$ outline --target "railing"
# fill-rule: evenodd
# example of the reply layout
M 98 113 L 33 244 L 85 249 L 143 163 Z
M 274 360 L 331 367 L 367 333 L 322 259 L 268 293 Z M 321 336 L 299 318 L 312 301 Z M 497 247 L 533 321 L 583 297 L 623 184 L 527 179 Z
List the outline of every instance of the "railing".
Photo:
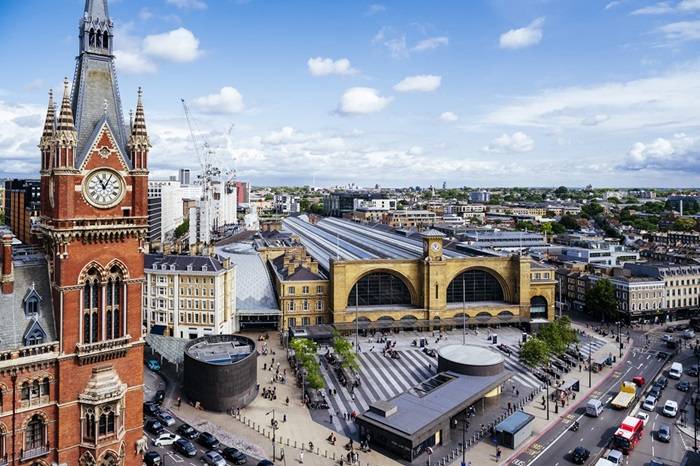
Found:
M 130 335 L 126 335 L 126 336 L 115 339 L 96 342 L 94 343 L 77 343 L 77 351 L 79 356 L 84 355 L 125 348 L 129 343 L 131 339 Z
M 45 444 L 45 445 L 38 447 L 26 450 L 22 449 L 20 455 L 20 461 L 24 461 L 46 455 L 49 453 L 49 443 Z
M 20 349 L 17 356 L 22 357 L 33 356 L 58 351 L 58 343 L 54 342 L 48 344 L 31 346 Z

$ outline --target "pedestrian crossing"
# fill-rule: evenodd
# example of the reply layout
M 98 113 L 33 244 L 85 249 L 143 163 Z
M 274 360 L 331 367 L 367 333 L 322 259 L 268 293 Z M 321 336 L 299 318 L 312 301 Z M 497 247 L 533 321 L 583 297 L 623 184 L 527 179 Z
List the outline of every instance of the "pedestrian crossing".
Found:
M 399 350 L 400 359 L 392 359 L 379 352 L 359 352 L 359 364 L 360 386 L 353 390 L 340 383 L 332 367 L 322 358 L 321 371 L 326 384 L 325 394 L 329 405 L 328 414 L 335 430 L 351 437 L 356 437 L 357 429 L 351 418 L 352 413 L 360 414 L 369 409 L 369 405 L 376 401 L 390 399 L 408 390 L 436 373 L 437 359 L 429 356 L 418 349 Z M 519 346 L 515 345 L 506 345 L 512 351 L 510 356 L 504 354 L 504 366 L 513 373 L 512 382 L 524 393 L 542 387 L 542 382 L 533 375 L 531 370 L 519 361 Z M 606 340 L 591 337 L 579 344 L 579 349 L 585 356 L 590 349 L 593 354 L 606 344 Z M 494 346 L 493 351 L 498 351 Z

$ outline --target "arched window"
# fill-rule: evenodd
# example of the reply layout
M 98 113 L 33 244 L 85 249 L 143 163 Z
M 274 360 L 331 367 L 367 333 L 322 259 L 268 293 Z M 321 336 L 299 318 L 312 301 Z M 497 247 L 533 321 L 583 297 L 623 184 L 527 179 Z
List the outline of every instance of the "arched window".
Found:
M 95 45 L 95 33 L 94 29 L 91 28 L 89 32 L 89 45 L 92 47 L 96 46 Z
M 466 271 L 457 276 L 448 286 L 446 298 L 448 303 L 474 302 L 495 301 L 504 301 L 504 292 L 498 280 L 491 274 L 482 270 L 477 269 Z
M 85 416 L 84 434 L 84 438 L 88 440 L 95 440 L 95 417 L 94 413 L 88 412 Z
M 118 338 L 123 335 L 120 328 L 121 315 L 122 311 L 121 306 L 121 295 L 123 291 L 123 277 L 121 269 L 115 265 L 110 269 L 110 276 L 107 283 L 107 320 L 106 324 L 107 330 L 107 339 Z
M 108 33 L 106 30 L 103 34 L 103 42 L 102 44 L 104 48 L 108 48 L 109 38 Z
M 25 450 L 29 450 L 44 447 L 46 443 L 45 426 L 43 419 L 37 414 L 35 414 L 28 423 L 25 432 Z
M 48 377 L 46 377 L 42 380 L 40 388 L 40 396 L 49 396 L 50 390 L 50 381 Z
M 410 292 L 405 283 L 398 277 L 392 274 L 383 272 L 375 272 L 367 275 L 362 278 L 353 286 L 348 299 L 348 307 L 350 308 L 356 305 L 363 306 L 392 305 L 412 305 Z
M 98 48 L 102 48 L 102 35 L 100 31 L 97 31 L 96 36 L 96 47 Z
M 22 383 L 21 388 L 21 400 L 24 401 L 28 401 L 30 398 L 30 392 L 29 383 L 26 381 Z
M 83 289 L 83 343 L 93 343 L 99 341 L 100 313 L 101 291 L 100 278 L 100 273 L 95 267 L 88 271 Z
M 547 311 L 548 303 L 545 297 L 540 296 L 536 296 L 530 299 L 530 319 L 547 319 Z

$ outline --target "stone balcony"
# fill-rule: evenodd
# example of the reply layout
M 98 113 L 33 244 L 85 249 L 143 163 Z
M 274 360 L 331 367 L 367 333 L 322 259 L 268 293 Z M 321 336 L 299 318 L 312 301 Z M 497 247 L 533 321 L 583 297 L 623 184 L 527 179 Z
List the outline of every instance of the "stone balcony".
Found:
M 20 460 L 23 462 L 32 459 L 47 455 L 50 449 L 48 443 L 47 444 L 34 448 L 26 450 L 22 449 L 20 455 Z
M 79 342 L 76 346 L 76 354 L 81 364 L 98 362 L 125 356 L 131 345 L 131 335 L 126 336 L 114 339 L 84 344 Z

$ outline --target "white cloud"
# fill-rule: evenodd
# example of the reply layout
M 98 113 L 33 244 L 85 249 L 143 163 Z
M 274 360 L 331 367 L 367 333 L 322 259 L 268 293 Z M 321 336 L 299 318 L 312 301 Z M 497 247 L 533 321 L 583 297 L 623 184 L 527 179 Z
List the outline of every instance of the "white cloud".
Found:
M 605 114 L 596 114 L 589 116 L 585 117 L 581 122 L 584 126 L 596 126 L 609 120 L 611 118 Z
M 393 97 L 382 97 L 376 89 L 365 87 L 354 87 L 345 91 L 341 98 L 341 101 L 338 108 L 339 113 L 348 115 L 355 114 L 366 114 L 378 112 L 384 109 L 391 101 Z
M 167 3 L 173 5 L 178 8 L 183 9 L 194 9 L 199 10 L 206 9 L 207 5 L 203 0 L 166 0 Z
M 44 87 L 45 85 L 45 81 L 39 78 L 35 78 L 24 86 L 24 89 L 31 92 L 32 91 L 37 90 Z
M 197 98 L 193 100 L 193 105 L 205 113 L 222 114 L 242 112 L 245 108 L 242 96 L 238 90 L 230 86 L 222 87 L 218 93 Z
M 441 113 L 440 117 L 439 117 L 442 122 L 450 123 L 456 121 L 460 118 L 456 114 L 450 111 L 446 111 L 446 112 Z
M 145 56 L 137 51 L 116 50 L 114 51 L 115 59 L 115 65 L 119 71 L 119 72 L 127 74 L 148 74 L 155 73 L 157 69 L 156 65 Z
M 349 75 L 354 74 L 358 71 L 351 67 L 350 61 L 346 58 L 342 58 L 335 60 L 331 58 L 316 57 L 314 58 L 309 58 L 307 62 L 309 73 L 314 76 L 339 75 Z
M 633 170 L 649 169 L 679 171 L 691 171 L 696 172 L 700 171 L 700 138 L 688 136 L 684 133 L 677 133 L 670 139 L 658 138 L 649 143 L 637 142 L 629 149 L 625 163 L 621 168 Z
M 618 6 L 623 2 L 619 0 L 613 0 L 606 4 L 605 9 L 605 10 L 609 10 Z
M 668 2 L 661 2 L 651 5 L 634 10 L 629 14 L 633 15 L 655 15 L 671 13 L 675 11 L 675 8 Z
M 164 33 L 146 36 L 143 41 L 143 50 L 147 55 L 169 61 L 176 62 L 189 62 L 195 60 L 200 54 L 199 45 L 199 41 L 189 29 L 180 28 Z
M 447 46 L 449 43 L 449 38 L 446 36 L 440 36 L 438 37 L 433 37 L 421 40 L 411 49 L 414 51 L 424 51 L 431 50 L 437 48 L 441 46 Z
M 375 15 L 383 12 L 386 11 L 386 7 L 384 5 L 380 4 L 370 4 L 368 8 L 367 14 L 370 15 Z
M 393 89 L 399 92 L 431 92 L 439 88 L 441 84 L 441 76 L 433 75 L 416 75 L 414 76 L 410 76 L 405 78 L 394 86 Z
M 512 29 L 502 34 L 501 35 L 499 41 L 500 47 L 506 49 L 518 49 L 527 47 L 538 44 L 541 40 L 543 36 L 542 28 L 544 23 L 544 18 L 540 17 L 532 21 L 528 26 L 517 29 Z
M 534 149 L 534 140 L 524 133 L 519 131 L 509 135 L 505 133 L 491 141 L 489 145 L 484 147 L 483 151 L 491 153 L 520 153 L 529 152 Z
M 687 12 L 700 11 L 700 0 L 682 0 L 678 5 L 678 10 L 685 12 Z
M 139 19 L 143 21 L 147 21 L 151 19 L 154 16 L 152 11 L 147 7 L 142 7 L 138 14 Z
M 696 20 L 694 21 L 684 21 L 667 24 L 658 28 L 658 31 L 664 34 L 666 41 L 673 44 L 684 42 L 700 40 L 700 20 Z

